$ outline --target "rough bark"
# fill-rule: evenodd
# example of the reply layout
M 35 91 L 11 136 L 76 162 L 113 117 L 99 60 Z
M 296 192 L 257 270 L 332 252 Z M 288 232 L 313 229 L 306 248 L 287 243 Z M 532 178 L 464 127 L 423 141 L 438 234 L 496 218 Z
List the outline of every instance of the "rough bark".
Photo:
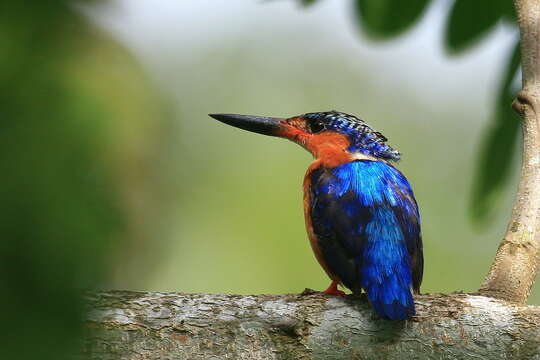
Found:
M 520 181 L 513 210 L 506 234 L 499 247 L 494 261 L 484 283 L 481 287 L 480 293 L 486 295 L 518 303 L 525 303 L 528 297 L 538 271 L 540 244 L 540 133 L 539 129 L 540 121 L 540 3 L 536 0 L 514 0 L 521 36 L 522 70 L 523 87 L 513 105 L 515 110 L 522 116 L 523 144 L 523 157 Z
M 326 359 L 540 359 L 540 307 L 520 306 L 487 297 L 464 294 L 436 295 L 423 295 L 415 297 L 418 315 L 406 321 L 390 321 L 379 319 L 375 316 L 365 298 L 333 297 L 318 293 L 303 295 L 261 295 L 255 296 L 120 292 L 89 293 L 86 300 L 90 309 L 83 358 L 101 359 Z

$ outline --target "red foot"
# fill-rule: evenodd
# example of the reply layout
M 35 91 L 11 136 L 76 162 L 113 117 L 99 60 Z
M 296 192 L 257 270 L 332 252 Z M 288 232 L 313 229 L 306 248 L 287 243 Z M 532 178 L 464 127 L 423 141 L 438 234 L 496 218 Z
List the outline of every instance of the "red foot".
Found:
M 332 282 L 330 285 L 323 293 L 330 295 L 339 296 L 343 296 L 347 295 L 342 291 L 337 289 L 338 284 L 336 281 L 332 281 Z

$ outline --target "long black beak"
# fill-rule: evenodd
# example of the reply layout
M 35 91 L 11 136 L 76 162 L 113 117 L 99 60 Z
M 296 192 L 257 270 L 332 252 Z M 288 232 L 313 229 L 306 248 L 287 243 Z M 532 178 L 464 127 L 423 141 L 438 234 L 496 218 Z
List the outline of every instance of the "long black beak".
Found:
M 283 119 L 277 118 L 245 115 L 231 114 L 209 114 L 209 116 L 224 123 L 238 128 L 265 135 L 275 136 L 277 131 L 281 128 L 280 123 Z

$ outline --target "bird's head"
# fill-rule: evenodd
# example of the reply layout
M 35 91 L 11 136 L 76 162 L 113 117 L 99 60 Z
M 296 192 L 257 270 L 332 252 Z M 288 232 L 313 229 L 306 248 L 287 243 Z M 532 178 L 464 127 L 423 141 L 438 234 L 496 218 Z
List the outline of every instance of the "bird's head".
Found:
M 317 158 L 326 160 L 332 163 L 340 163 L 357 159 L 368 158 L 392 161 L 399 161 L 400 153 L 386 144 L 387 139 L 368 125 L 362 120 L 354 116 L 334 111 L 324 112 L 308 113 L 288 118 L 277 118 L 229 114 L 210 114 L 210 116 L 224 123 L 246 130 L 266 135 L 286 138 L 297 143 L 307 149 Z

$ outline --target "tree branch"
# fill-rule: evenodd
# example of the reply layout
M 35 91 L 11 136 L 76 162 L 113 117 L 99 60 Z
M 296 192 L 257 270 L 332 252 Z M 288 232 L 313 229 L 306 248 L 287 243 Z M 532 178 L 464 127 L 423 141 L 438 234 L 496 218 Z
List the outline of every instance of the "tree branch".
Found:
M 346 359 L 450 359 L 481 358 L 532 359 L 540 353 L 540 307 L 519 306 L 486 297 L 463 294 L 439 295 L 422 295 L 416 297 L 417 316 L 403 322 L 382 320 L 375 317 L 365 298 L 343 298 L 326 296 L 319 293 L 304 295 L 262 295 L 254 296 L 120 292 L 104 292 L 87 295 L 87 302 L 91 311 L 88 317 L 88 329 L 84 349 L 84 358 L 105 360 L 110 359 Z
M 525 303 L 529 295 L 539 267 L 540 236 L 540 134 L 539 129 L 540 115 L 540 4 L 537 0 L 514 0 L 521 36 L 522 67 L 523 87 L 513 105 L 514 109 L 522 116 L 523 146 L 523 157 L 520 181 L 513 210 L 506 234 L 499 247 L 494 261 L 483 285 L 480 290 L 481 294 L 519 303 Z

